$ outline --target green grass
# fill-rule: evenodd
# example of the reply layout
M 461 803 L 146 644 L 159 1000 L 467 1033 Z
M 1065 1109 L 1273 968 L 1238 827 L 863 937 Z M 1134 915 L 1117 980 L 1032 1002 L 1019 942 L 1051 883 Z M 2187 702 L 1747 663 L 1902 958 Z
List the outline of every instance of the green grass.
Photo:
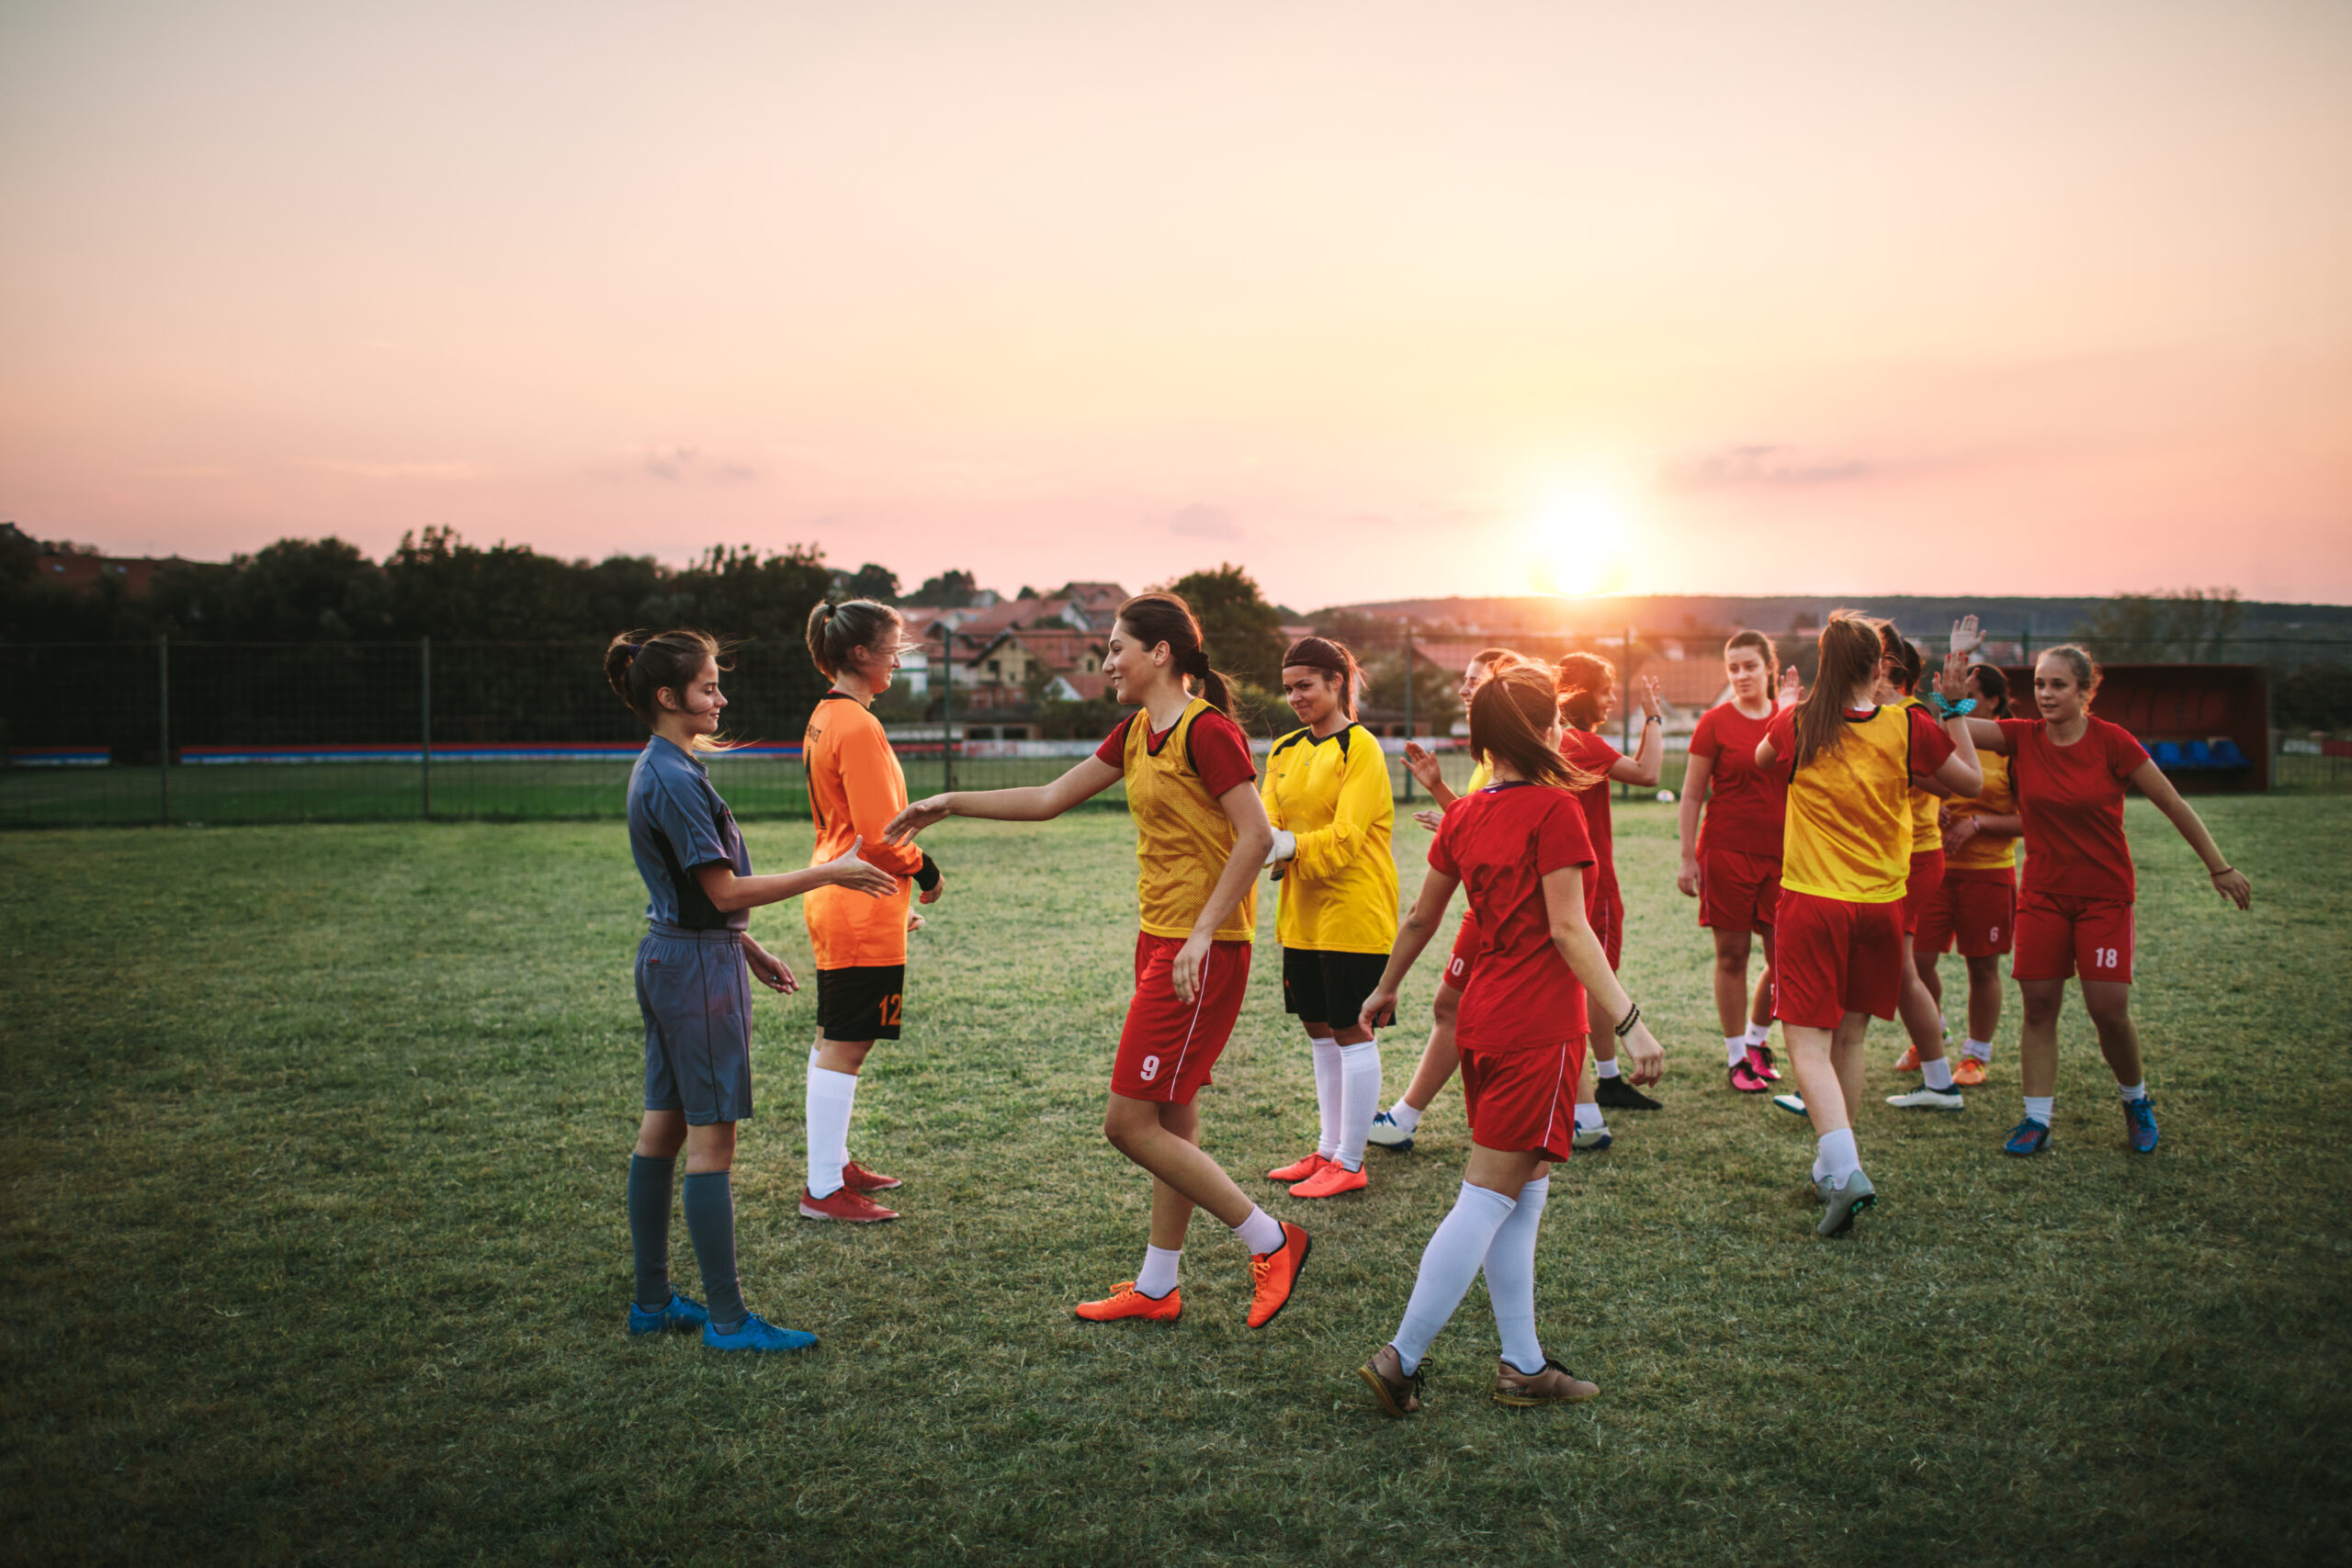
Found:
M 0 840 L 1 1061 L 8 1089 L 0 1483 L 11 1559 L 1169 1562 L 1777 1562 L 2340 1561 L 2352 1547 L 2352 1229 L 2346 1224 L 2347 800 L 2213 800 L 2205 809 L 2260 900 L 2250 916 L 2215 908 L 2184 847 L 2142 806 L 2141 1011 L 2165 1143 L 2135 1159 L 2078 1010 L 2069 1013 L 2053 1151 L 2030 1163 L 1997 1152 L 2017 1111 L 2013 1007 L 1990 1085 L 1953 1119 L 1865 1109 L 1861 1145 L 1883 1199 L 1849 1242 L 1820 1244 L 1792 1190 L 1811 1156 L 1801 1123 L 1724 1089 L 1700 932 L 1671 886 L 1671 819 L 1655 806 L 1623 811 L 1620 856 L 1633 909 L 1625 976 L 1669 1049 L 1667 1107 L 1555 1179 L 1538 1280 L 1545 1348 L 1604 1386 L 1592 1405 L 1515 1413 L 1487 1403 L 1495 1339 L 1480 1288 L 1437 1346 L 1431 1408 L 1409 1424 L 1383 1422 L 1351 1372 L 1396 1324 L 1427 1235 L 1452 1201 L 1465 1148 L 1457 1093 L 1440 1099 L 1416 1154 L 1378 1159 L 1371 1192 L 1317 1208 L 1246 1183 L 1318 1237 L 1300 1298 L 1269 1331 L 1248 1332 L 1239 1248 L 1204 1220 L 1186 1256 L 1187 1316 L 1172 1329 L 1076 1325 L 1069 1303 L 1133 1274 L 1144 1241 L 1145 1182 L 1097 1134 L 1133 931 L 1129 827 L 1105 813 L 1032 829 L 953 824 L 932 838 L 951 881 L 913 957 L 907 1042 L 876 1049 L 852 1141 L 860 1157 L 909 1177 L 898 1225 L 854 1230 L 798 1223 L 800 1082 L 814 1002 L 761 997 L 755 1061 L 762 1108 L 744 1131 L 737 1179 L 743 1274 L 753 1306 L 824 1337 L 815 1356 L 755 1364 L 621 1334 L 628 1252 L 620 1199 L 640 1071 L 629 965 L 642 901 L 616 824 L 413 825 L 12 834 Z M 1313 1138 L 1311 1075 L 1262 942 L 1249 1006 L 1204 1106 L 1208 1146 L 1238 1172 L 1293 1157 Z M 1437 964 L 1416 974 L 1387 1055 L 1392 1095 L 1417 1053 Z M 779 821 L 748 830 L 760 864 L 797 863 L 807 829 Z M 797 911 L 756 915 L 763 937 L 805 960 Z M 1892 1089 L 1893 1030 L 1879 1029 L 1871 1089 Z M 1399 832 L 1408 896 L 1425 834 Z

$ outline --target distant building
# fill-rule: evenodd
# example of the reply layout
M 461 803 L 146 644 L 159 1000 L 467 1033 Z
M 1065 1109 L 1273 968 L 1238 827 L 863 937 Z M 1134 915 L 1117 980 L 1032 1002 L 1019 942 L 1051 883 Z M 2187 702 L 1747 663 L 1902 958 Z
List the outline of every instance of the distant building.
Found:
M 129 598 L 141 598 L 150 590 L 156 572 L 166 565 L 186 564 L 181 558 L 131 558 L 103 555 L 96 547 L 64 541 L 31 541 L 16 524 L 0 524 L 0 529 L 36 546 L 36 579 L 72 592 L 91 592 L 106 581 L 119 582 Z

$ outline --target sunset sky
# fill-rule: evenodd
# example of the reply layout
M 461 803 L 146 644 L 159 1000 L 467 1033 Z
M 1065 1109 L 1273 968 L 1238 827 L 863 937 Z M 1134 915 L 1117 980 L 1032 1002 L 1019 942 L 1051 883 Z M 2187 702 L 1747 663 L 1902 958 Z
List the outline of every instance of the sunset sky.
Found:
M 908 581 L 956 566 L 1005 591 L 1085 576 L 1141 583 L 1232 558 L 1296 607 L 1400 595 L 1545 591 L 2083 592 L 2228 583 L 2255 597 L 2352 602 L 2352 6 L 2332 0 L 1720 4 L 18 4 L 0 17 L 0 518 L 119 551 L 218 558 L 288 535 L 341 535 L 377 554 L 429 524 L 571 556 L 815 541 L 837 565 L 879 560 Z

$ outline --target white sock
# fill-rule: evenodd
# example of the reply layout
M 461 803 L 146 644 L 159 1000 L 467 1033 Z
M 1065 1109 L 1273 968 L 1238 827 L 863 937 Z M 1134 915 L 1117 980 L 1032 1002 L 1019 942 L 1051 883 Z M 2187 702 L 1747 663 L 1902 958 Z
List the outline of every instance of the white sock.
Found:
M 2135 1102 L 2148 1098 L 2144 1079 L 2139 1083 L 2128 1086 L 2119 1084 L 2119 1092 L 2122 1100 L 2127 1102 Z
M 1747 1035 L 1724 1035 L 1724 1042 L 1726 1052 L 1727 1066 L 1736 1066 L 1745 1060 L 1749 1043 Z
M 1481 1269 L 1497 1233 L 1517 1207 L 1516 1201 L 1464 1180 L 1456 1202 L 1427 1243 L 1403 1321 L 1393 1341 L 1406 1372 L 1416 1370 Z
M 1745 1044 L 1758 1046 L 1769 1044 L 1770 1036 L 1771 1025 L 1769 1021 L 1761 1023 L 1751 1022 L 1744 1041 Z
M 1166 1249 L 1148 1245 L 1146 1258 L 1135 1282 L 1135 1287 L 1140 1293 L 1157 1299 L 1163 1298 L 1178 1285 L 1180 1249 Z
M 1402 1099 L 1388 1109 L 1388 1114 L 1398 1129 L 1408 1135 L 1415 1132 L 1422 1113 Z
M 1580 1103 L 1576 1106 L 1575 1118 L 1577 1131 L 1583 1132 L 1604 1130 L 1606 1125 L 1600 1108 L 1595 1103 Z
M 1336 1159 L 1351 1171 L 1363 1168 L 1370 1124 L 1380 1104 L 1382 1066 L 1376 1040 L 1338 1046 L 1341 1080 L 1340 1112 L 1340 1134 Z
M 1951 1064 L 1947 1056 L 1923 1061 L 1920 1065 L 1925 1083 L 1928 1088 L 1939 1090 L 1949 1089 L 1953 1087 Z
M 1533 1292 L 1537 1235 L 1548 1195 L 1549 1177 L 1524 1184 L 1519 1194 L 1516 1207 L 1495 1235 L 1483 1266 L 1499 1337 L 1502 1358 L 1520 1371 L 1532 1374 L 1543 1371 L 1545 1359 L 1536 1332 Z
M 1616 1059 L 1596 1059 L 1596 1074 L 1599 1078 L 1614 1078 L 1621 1076 L 1620 1065 Z
M 1233 1233 L 1254 1257 L 1279 1250 L 1284 1244 L 1285 1237 L 1281 1224 L 1261 1208 L 1253 1206 L 1250 1213 L 1239 1226 L 1233 1228 Z
M 1969 1038 L 1963 1042 L 1962 1053 L 1964 1056 L 1981 1062 L 1989 1063 L 1992 1046 L 1990 1042 Z
M 1816 1170 L 1833 1185 L 1842 1189 L 1860 1168 L 1854 1132 L 1848 1128 L 1824 1134 L 1819 1138 Z
M 808 1073 L 806 1108 L 808 1163 L 807 1189 L 811 1198 L 830 1197 L 842 1188 L 846 1133 L 852 1114 L 858 1077 L 811 1065 Z
M 2052 1125 L 2054 1102 L 2054 1096 L 2047 1097 L 2025 1096 L 2023 1100 L 2025 1113 L 2028 1119 L 2037 1122 L 2047 1127 Z
M 1320 1127 L 1317 1152 L 1329 1160 L 1337 1155 L 1340 1140 L 1342 1086 L 1341 1050 L 1334 1039 L 1310 1039 Z

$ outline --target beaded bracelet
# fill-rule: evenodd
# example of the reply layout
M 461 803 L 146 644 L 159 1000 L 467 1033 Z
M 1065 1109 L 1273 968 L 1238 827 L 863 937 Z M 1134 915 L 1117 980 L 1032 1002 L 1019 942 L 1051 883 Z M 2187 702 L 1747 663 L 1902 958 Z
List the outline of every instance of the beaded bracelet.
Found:
M 1633 1003 L 1625 1018 L 1614 1027 L 1613 1032 L 1618 1039 L 1625 1038 L 1641 1019 L 1641 1012 L 1637 1003 Z

